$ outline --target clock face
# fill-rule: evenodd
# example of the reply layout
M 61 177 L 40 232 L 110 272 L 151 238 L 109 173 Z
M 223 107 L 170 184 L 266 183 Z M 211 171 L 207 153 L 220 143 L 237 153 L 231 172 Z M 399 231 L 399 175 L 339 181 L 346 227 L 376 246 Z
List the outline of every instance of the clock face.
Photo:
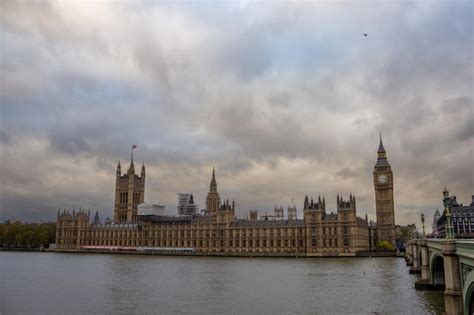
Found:
M 378 182 L 382 184 L 385 184 L 387 181 L 388 180 L 387 175 L 383 174 L 381 175 L 379 175 L 378 178 Z

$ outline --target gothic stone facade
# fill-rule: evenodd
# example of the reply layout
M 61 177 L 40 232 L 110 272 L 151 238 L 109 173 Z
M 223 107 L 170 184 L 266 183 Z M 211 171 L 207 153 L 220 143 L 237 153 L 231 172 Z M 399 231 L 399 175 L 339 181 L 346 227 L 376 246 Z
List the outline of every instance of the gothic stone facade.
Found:
M 368 222 L 367 217 L 363 219 L 356 216 L 356 196 L 350 195 L 348 201 L 338 196 L 336 213 L 326 213 L 326 200 L 320 197 L 315 201 L 306 197 L 304 201 L 303 219 L 298 219 L 292 215 L 289 219 L 272 220 L 265 216 L 259 219 L 255 210 L 250 210 L 250 219 L 240 219 L 235 217 L 235 202 L 222 201 L 218 192 L 214 169 L 212 175 L 209 192 L 207 196 L 205 213 L 191 216 L 144 216 L 138 215 L 136 206 L 144 200 L 144 189 L 145 167 L 142 167 L 141 177 L 135 176 L 133 160 L 126 175 L 121 175 L 120 163 L 117 169 L 114 223 L 100 224 L 97 218 L 90 224 L 90 214 L 80 210 L 76 212 L 64 211 L 58 214 L 57 222 L 56 241 L 58 250 L 81 250 L 93 247 L 99 248 L 116 247 L 133 249 L 139 247 L 182 248 L 192 248 L 200 254 L 296 256 L 355 256 L 357 252 L 373 249 L 374 233 L 380 239 L 394 240 L 393 187 L 393 177 L 384 152 L 382 143 L 378 158 L 374 171 L 377 217 L 380 221 L 378 233 Z M 381 179 L 382 173 L 386 178 Z
M 279 220 L 257 219 L 255 213 L 248 219 L 235 219 L 235 202 L 225 201 L 221 204 L 214 173 L 213 174 L 207 201 L 207 214 L 191 216 L 137 216 L 137 222 L 108 224 L 90 223 L 90 215 L 81 210 L 74 212 L 65 211 L 58 214 L 57 229 L 57 248 L 61 250 L 80 250 L 90 246 L 151 247 L 192 247 L 203 254 L 221 253 L 234 255 L 278 255 L 321 256 L 342 255 L 353 256 L 358 251 L 369 250 L 368 226 L 367 221 L 356 217 L 356 197 L 350 196 L 348 202 L 338 197 L 338 206 L 337 213 L 326 213 L 324 200 L 319 199 L 317 203 L 305 199 L 304 219 Z

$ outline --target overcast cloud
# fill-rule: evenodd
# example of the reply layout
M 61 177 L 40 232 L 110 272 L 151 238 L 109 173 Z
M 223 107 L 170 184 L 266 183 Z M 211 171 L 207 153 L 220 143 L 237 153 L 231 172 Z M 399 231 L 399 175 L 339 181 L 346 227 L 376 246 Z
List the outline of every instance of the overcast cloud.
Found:
M 430 226 L 435 208 L 442 208 L 442 190 L 445 184 L 461 202 L 470 203 L 474 185 L 473 56 L 473 1 L 413 1 L 324 3 L 230 1 L 218 4 L 211 2 L 86 2 L 35 2 L 1 1 L 0 6 L 0 172 L 2 180 L 0 195 L 0 220 L 15 219 L 30 221 L 54 219 L 57 210 L 65 208 L 99 209 L 103 217 L 112 216 L 116 162 L 128 165 L 131 145 L 136 143 L 135 160 L 146 164 L 146 200 L 164 204 L 168 214 L 176 213 L 176 192 L 192 192 L 200 206 L 204 208 L 212 167 L 216 167 L 218 187 L 222 198 L 235 199 L 239 216 L 246 216 L 249 209 L 257 208 L 262 213 L 272 211 L 274 204 L 295 204 L 301 217 L 304 195 L 325 195 L 330 212 L 334 210 L 336 195 L 354 193 L 358 199 L 358 215 L 376 218 L 372 176 L 380 129 L 394 174 L 396 219 L 398 224 L 417 223 L 423 211 Z

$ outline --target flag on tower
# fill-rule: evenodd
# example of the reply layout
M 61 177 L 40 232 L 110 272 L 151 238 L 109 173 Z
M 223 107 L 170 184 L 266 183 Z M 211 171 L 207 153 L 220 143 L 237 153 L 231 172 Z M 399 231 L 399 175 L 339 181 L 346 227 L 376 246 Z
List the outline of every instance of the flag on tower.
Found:
M 133 150 L 138 147 L 136 146 L 138 145 L 134 144 L 132 145 L 131 154 L 131 162 L 133 165 Z

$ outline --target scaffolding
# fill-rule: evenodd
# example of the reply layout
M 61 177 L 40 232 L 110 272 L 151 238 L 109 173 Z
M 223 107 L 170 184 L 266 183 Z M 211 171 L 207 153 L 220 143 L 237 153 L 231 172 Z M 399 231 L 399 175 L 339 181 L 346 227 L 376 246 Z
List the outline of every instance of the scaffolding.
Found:
M 288 206 L 287 211 L 288 216 L 288 220 L 297 220 L 297 211 L 296 206 Z
M 194 202 L 193 196 L 192 194 L 184 193 L 178 193 L 178 205 L 177 209 L 178 211 L 178 215 L 195 215 L 197 210 L 197 206 Z
M 279 220 L 283 220 L 284 218 L 284 210 L 282 206 L 280 205 L 279 207 L 275 205 L 274 210 L 274 214 L 276 219 Z

